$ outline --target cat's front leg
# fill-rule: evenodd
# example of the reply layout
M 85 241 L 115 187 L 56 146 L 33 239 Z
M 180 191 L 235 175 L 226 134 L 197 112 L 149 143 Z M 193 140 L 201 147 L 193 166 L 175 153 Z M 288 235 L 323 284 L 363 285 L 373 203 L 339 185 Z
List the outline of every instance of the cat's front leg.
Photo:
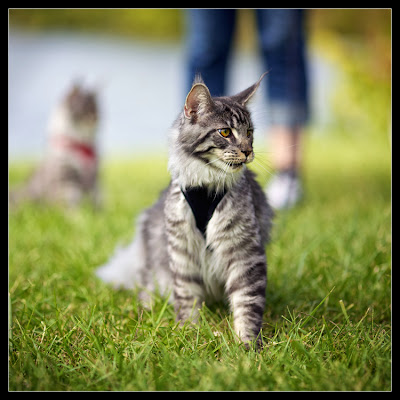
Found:
M 173 290 L 174 302 L 174 307 L 176 314 L 176 318 L 182 325 L 186 320 L 190 320 L 193 322 L 197 322 L 200 307 L 204 298 L 204 288 L 203 281 L 200 276 L 194 274 L 188 275 L 187 274 L 175 273 L 174 276 L 174 286 Z
M 258 260 L 250 264 L 244 265 L 238 264 L 231 267 L 229 277 L 226 285 L 226 289 L 234 319 L 234 328 L 236 333 L 243 342 L 248 342 L 257 338 L 258 345 L 261 341 L 259 334 L 261 329 L 264 309 L 265 305 L 265 293 L 267 280 L 266 271 L 266 262 L 261 255 Z

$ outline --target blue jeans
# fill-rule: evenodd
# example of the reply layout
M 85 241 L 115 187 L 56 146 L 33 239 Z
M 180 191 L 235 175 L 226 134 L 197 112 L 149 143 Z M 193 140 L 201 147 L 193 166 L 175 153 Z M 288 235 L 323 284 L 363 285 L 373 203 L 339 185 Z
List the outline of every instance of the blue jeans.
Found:
M 266 87 L 266 91 L 269 107 L 270 123 L 292 126 L 305 124 L 308 118 L 308 95 L 307 72 L 305 63 L 304 10 L 290 9 L 257 9 L 256 16 L 258 31 L 258 39 L 265 70 L 270 70 Z M 225 94 L 226 82 L 226 73 L 235 25 L 236 9 L 198 9 L 196 10 L 187 10 L 187 89 L 190 90 L 195 74 L 200 73 L 213 96 L 220 96 Z

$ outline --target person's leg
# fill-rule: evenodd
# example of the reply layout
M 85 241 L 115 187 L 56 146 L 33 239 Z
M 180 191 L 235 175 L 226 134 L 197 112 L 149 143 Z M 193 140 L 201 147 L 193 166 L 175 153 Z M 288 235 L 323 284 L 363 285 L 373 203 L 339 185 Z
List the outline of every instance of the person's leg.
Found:
M 269 103 L 270 128 L 268 133 L 268 137 L 271 148 L 270 152 L 273 154 L 272 161 L 276 175 L 267 188 L 267 194 L 272 205 L 276 208 L 283 208 L 293 206 L 301 198 L 301 188 L 299 176 L 302 149 L 303 129 L 308 117 L 308 102 L 307 79 L 304 49 L 303 10 L 257 10 L 257 19 L 259 30 L 259 38 L 264 60 L 269 70 L 267 92 Z
M 269 131 L 267 146 L 271 149 L 273 167 L 275 172 L 273 177 L 268 183 L 266 190 L 267 196 L 272 207 L 279 209 L 289 208 L 295 205 L 303 197 L 303 192 L 300 174 L 301 169 L 303 138 L 303 132 L 301 127 L 290 127 L 283 125 L 274 125 Z
M 302 148 L 303 130 L 299 127 L 289 127 L 285 125 L 273 125 L 269 131 L 269 141 L 272 151 L 272 161 L 275 170 L 280 171 L 294 170 L 298 171 L 301 167 L 302 155 Z
M 196 9 L 186 10 L 187 40 L 187 64 L 186 91 L 190 90 L 195 75 L 199 73 L 208 87 L 212 96 L 220 96 L 225 94 L 226 80 L 226 71 L 229 53 L 231 46 L 235 23 L 235 16 L 236 10 Z

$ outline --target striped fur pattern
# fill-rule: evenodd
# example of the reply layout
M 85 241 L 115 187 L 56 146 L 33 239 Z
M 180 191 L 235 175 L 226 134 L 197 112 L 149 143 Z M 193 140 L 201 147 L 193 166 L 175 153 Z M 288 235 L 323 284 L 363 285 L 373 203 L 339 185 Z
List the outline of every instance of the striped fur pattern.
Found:
M 262 76 L 257 83 L 235 96 L 212 98 L 203 82 L 197 79 L 187 97 L 183 111 L 176 120 L 171 130 L 169 167 L 171 182 L 154 205 L 143 213 L 138 222 L 135 240 L 127 248 L 119 250 L 108 263 L 97 271 L 98 276 L 118 287 L 143 287 L 142 297 L 157 289 L 163 294 L 170 295 L 179 321 L 196 320 L 201 303 L 218 300 L 227 300 L 233 313 L 235 332 L 244 341 L 254 340 L 260 332 L 264 310 L 267 273 L 265 246 L 268 240 L 272 217 L 272 212 L 254 175 L 245 165 L 254 160 L 253 141 L 253 125 L 246 104 L 260 83 Z M 196 218 L 184 195 L 186 189 L 201 186 L 211 196 L 223 192 L 222 198 L 215 208 L 203 234 L 196 226 Z

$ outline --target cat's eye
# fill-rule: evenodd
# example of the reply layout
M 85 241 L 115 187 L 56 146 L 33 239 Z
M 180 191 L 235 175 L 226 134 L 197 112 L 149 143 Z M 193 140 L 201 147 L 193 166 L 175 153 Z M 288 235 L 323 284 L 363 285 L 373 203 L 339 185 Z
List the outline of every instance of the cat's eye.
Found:
M 250 137 L 253 132 L 254 131 L 250 129 L 248 130 L 247 131 L 247 137 Z
M 221 128 L 223 129 L 218 129 L 218 131 L 222 136 L 226 138 L 227 137 L 231 134 L 231 129 L 229 128 Z

